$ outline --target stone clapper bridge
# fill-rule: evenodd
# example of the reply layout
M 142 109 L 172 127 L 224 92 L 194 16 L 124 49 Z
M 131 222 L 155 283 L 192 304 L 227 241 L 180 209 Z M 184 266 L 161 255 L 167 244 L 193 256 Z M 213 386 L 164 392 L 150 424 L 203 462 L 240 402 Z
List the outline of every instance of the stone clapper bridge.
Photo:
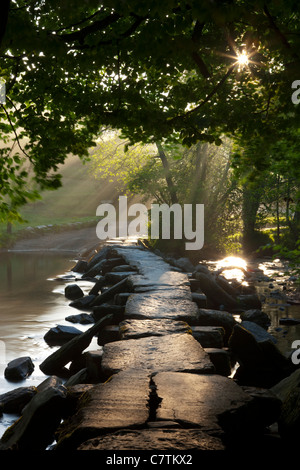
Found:
M 235 445 L 237 439 L 246 436 L 260 434 L 262 426 L 261 417 L 261 407 L 257 410 L 252 396 L 229 377 L 231 373 L 229 354 L 224 344 L 224 328 L 201 326 L 199 319 L 199 306 L 205 307 L 205 296 L 201 294 L 195 302 L 188 274 L 173 267 L 162 258 L 135 241 L 117 239 L 105 243 L 104 247 L 88 262 L 82 261 L 92 268 L 81 276 L 86 279 L 98 272 L 103 263 L 115 266 L 106 273 L 105 278 L 113 285 L 99 294 L 103 276 L 98 279 L 89 294 L 70 303 L 74 307 L 82 308 L 86 300 L 97 322 L 76 340 L 77 356 L 90 344 L 92 337 L 98 334 L 98 344 L 102 346 L 99 369 L 99 380 L 93 383 L 79 379 L 77 373 L 63 385 L 80 393 L 76 409 L 64 419 L 57 430 L 55 450 L 169 450 L 178 451 L 225 450 Z M 47 375 L 54 375 L 74 358 L 74 347 L 70 350 L 71 340 L 47 358 L 39 367 Z M 219 340 L 206 348 L 199 339 L 204 330 Z M 122 314 L 107 314 L 107 310 L 120 309 L 120 304 L 124 304 Z
M 123 319 L 117 326 L 118 334 L 114 341 L 106 342 L 105 335 L 113 334 L 115 326 L 107 325 L 100 334 L 103 338 L 103 354 L 101 360 L 101 374 L 105 381 L 91 386 L 85 394 L 78 411 L 61 426 L 58 436 L 57 450 L 77 449 L 82 450 L 143 450 L 162 449 L 185 450 L 222 450 L 241 433 L 246 432 L 254 422 L 250 405 L 253 398 L 230 378 L 218 373 L 212 361 L 214 349 L 204 349 L 191 332 L 198 329 L 198 305 L 193 299 L 188 275 L 175 269 L 163 259 L 136 242 L 115 240 L 105 244 L 110 247 L 108 258 L 119 259 L 136 272 L 131 273 L 120 273 L 117 265 L 108 276 L 116 276 L 117 286 L 121 286 L 126 303 Z M 101 294 L 93 300 L 94 310 L 101 309 L 101 303 L 106 301 Z M 219 334 L 222 329 L 215 328 Z M 120 293 L 115 296 L 123 297 Z

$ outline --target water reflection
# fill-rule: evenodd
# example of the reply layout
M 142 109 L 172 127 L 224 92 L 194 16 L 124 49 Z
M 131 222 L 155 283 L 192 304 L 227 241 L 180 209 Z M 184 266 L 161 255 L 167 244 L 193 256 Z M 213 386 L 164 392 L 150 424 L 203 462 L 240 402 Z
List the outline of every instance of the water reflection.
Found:
M 59 296 L 54 291 L 57 286 L 57 282 L 46 281 L 49 277 L 53 278 L 74 265 L 74 260 L 67 259 L 65 255 L 49 255 L 17 253 L 2 253 L 0 259 L 0 339 L 5 345 L 6 362 L 22 355 L 32 355 L 36 358 L 42 352 L 47 350 L 43 340 L 43 336 L 49 328 L 65 318 L 68 304 L 64 296 Z
M 208 262 L 213 271 L 221 273 L 226 279 L 237 281 L 245 285 L 254 286 L 256 291 L 262 302 L 262 310 L 268 314 L 271 320 L 271 324 L 268 330 L 276 339 L 278 348 L 285 354 L 290 354 L 292 344 L 294 340 L 300 340 L 300 324 L 288 324 L 283 321 L 286 319 L 291 319 L 300 320 L 300 304 L 292 304 L 289 298 L 289 294 L 293 287 L 293 282 L 290 281 L 290 275 L 288 265 L 283 261 L 279 259 L 269 260 L 264 259 L 251 261 L 246 262 L 243 258 L 235 256 L 230 256 L 215 262 Z M 239 316 L 235 320 L 240 321 Z
M 75 274 L 68 271 L 75 265 L 75 260 L 69 258 L 67 254 L 51 253 L 47 254 L 35 253 L 0 253 L 0 395 L 17 387 L 26 386 L 37 386 L 46 378 L 39 368 L 39 363 L 52 352 L 44 339 L 44 335 L 49 329 L 58 324 L 71 324 L 64 319 L 72 313 L 76 313 L 73 308 L 69 306 L 70 301 L 64 296 L 64 289 L 68 282 L 74 282 L 74 277 L 67 277 Z M 34 372 L 25 380 L 18 382 L 10 382 L 4 378 L 4 371 L 9 361 L 22 356 L 30 356 L 35 366 Z M 4 414 L 0 419 L 0 437 L 5 430 L 18 417 L 10 414 Z M 90 290 L 91 284 L 86 281 L 78 281 L 78 285 L 84 290 Z M 88 325 L 75 326 L 83 331 L 88 328 Z M 93 342 L 91 348 L 97 349 Z
M 290 279 L 290 274 L 288 271 L 288 265 L 279 259 L 271 261 L 266 261 L 259 263 L 258 267 L 262 271 L 263 275 L 256 284 L 256 288 L 258 293 L 264 300 L 262 308 L 271 317 L 271 324 L 268 331 L 277 339 L 277 345 L 282 352 L 286 354 L 290 354 L 292 346 L 294 340 L 300 339 L 300 324 L 286 324 L 288 319 L 300 320 L 300 304 L 290 302 L 289 294 L 293 291 L 293 283 Z
M 247 262 L 243 258 L 234 256 L 230 256 L 218 261 L 216 264 L 216 269 L 221 272 L 223 276 L 227 279 L 234 279 L 240 282 L 244 282 L 245 273 L 247 266 Z

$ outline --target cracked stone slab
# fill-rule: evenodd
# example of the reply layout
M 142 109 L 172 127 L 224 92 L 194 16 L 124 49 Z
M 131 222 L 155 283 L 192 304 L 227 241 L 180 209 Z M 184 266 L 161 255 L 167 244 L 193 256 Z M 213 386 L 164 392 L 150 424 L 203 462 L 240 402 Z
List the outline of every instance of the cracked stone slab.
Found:
M 207 432 L 218 432 L 222 431 L 219 420 L 221 416 L 228 416 L 223 421 L 225 424 L 234 428 L 241 426 L 247 428 L 247 422 L 244 411 L 246 405 L 251 401 L 251 397 L 242 390 L 232 379 L 218 375 L 202 375 L 176 372 L 160 372 L 152 378 L 156 387 L 156 393 L 161 401 L 157 411 L 156 420 L 173 420 L 193 426 L 199 426 L 203 430 Z
M 125 451 L 129 450 L 134 451 L 146 450 L 173 451 L 191 451 L 224 450 L 224 446 L 222 442 L 219 438 L 210 435 L 198 429 L 171 429 L 165 428 L 163 429 L 124 430 L 107 435 L 98 437 L 87 441 L 80 445 L 77 450 L 121 450 Z M 184 464 L 190 459 L 186 456 Z M 159 458 L 157 455 L 157 460 L 152 463 L 159 462 Z
M 196 325 L 198 322 L 198 308 L 195 302 L 191 300 L 184 295 L 183 296 L 174 289 L 173 295 L 171 291 L 164 292 L 158 291 L 150 293 L 144 293 L 132 294 L 128 299 L 125 308 L 125 319 L 161 319 L 163 318 L 178 321 L 184 321 L 191 325 Z
M 80 443 L 100 434 L 123 428 L 138 428 L 144 426 L 149 416 L 149 410 L 148 406 L 150 377 L 146 370 L 129 370 L 115 375 L 107 382 L 96 385 L 86 392 L 82 398 L 77 413 L 63 423 L 59 430 L 57 438 L 57 449 L 69 449 L 76 448 Z
M 129 319 L 122 321 L 119 325 L 119 335 L 121 340 L 136 339 L 151 336 L 160 336 L 179 333 L 191 333 L 192 331 L 190 326 L 186 322 L 180 321 L 175 321 L 167 319 L 151 320 L 139 320 Z
M 111 343 L 107 343 L 103 348 L 103 353 L 101 365 L 101 370 L 104 377 L 110 377 L 111 375 L 127 369 L 144 370 L 153 373 L 161 371 L 173 371 L 188 372 L 204 374 L 214 372 L 214 367 L 208 355 L 199 343 L 189 334 L 185 333 L 183 334 L 172 334 L 159 337 L 151 336 L 144 338 L 123 340 Z

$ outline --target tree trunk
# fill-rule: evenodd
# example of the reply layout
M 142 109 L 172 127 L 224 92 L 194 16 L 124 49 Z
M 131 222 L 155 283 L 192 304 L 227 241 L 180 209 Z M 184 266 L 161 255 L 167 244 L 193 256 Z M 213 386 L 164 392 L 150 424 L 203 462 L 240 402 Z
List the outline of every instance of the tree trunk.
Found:
M 0 51 L 1 49 L 2 43 L 6 30 L 8 18 L 10 7 L 11 0 L 2 0 L 1 10 L 0 21 Z
M 291 211 L 288 205 L 289 212 L 289 216 L 288 223 L 292 240 L 295 244 L 299 238 L 300 220 L 300 198 L 296 196 L 295 199 L 295 207 L 293 217 L 290 217 L 290 215 Z M 297 180 L 295 185 L 297 193 L 299 192 L 300 184 L 299 180 L 298 182 Z M 288 200 L 287 204 L 291 201 L 290 196 L 290 194 L 288 194 Z
M 170 196 L 171 201 L 172 205 L 178 203 L 178 197 L 177 199 L 176 189 L 172 179 L 169 163 L 166 156 L 162 146 L 160 143 L 156 143 L 157 149 L 158 149 L 158 153 L 162 163 L 164 170 L 165 177 Z
M 292 229 L 294 240 L 297 241 L 299 237 L 300 221 L 300 199 L 298 199 L 296 205 L 296 207 L 292 223 Z
M 252 251 L 256 248 L 255 243 L 255 231 L 256 217 L 257 213 L 260 203 L 261 195 L 261 191 L 257 184 L 253 186 L 253 187 L 246 183 L 243 188 L 242 216 L 243 224 L 243 251 L 246 253 Z
M 190 203 L 195 204 L 196 202 L 205 203 L 204 199 L 205 195 L 205 183 L 207 174 L 208 152 L 208 144 L 198 143 L 195 149 L 195 169 L 194 178 L 192 182 L 192 186 L 190 198 Z
M 276 202 L 276 242 L 279 243 L 280 239 L 280 216 L 279 203 L 280 193 L 279 195 L 280 187 L 280 177 L 281 176 L 277 175 L 276 182 L 277 187 Z
M 290 227 L 290 204 L 291 200 L 290 195 L 290 178 L 288 178 L 287 185 L 286 205 L 285 217 L 286 219 L 286 225 Z

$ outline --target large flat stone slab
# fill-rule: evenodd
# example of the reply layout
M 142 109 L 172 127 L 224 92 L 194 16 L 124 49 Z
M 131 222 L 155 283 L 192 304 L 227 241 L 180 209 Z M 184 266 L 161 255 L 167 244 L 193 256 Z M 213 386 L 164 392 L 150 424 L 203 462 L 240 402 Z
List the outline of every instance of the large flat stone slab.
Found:
M 142 285 L 135 285 L 131 290 L 132 293 L 144 293 L 155 294 L 159 295 L 159 294 L 163 295 L 167 297 L 176 298 L 181 298 L 192 301 L 192 293 L 189 285 L 184 285 L 174 286 L 151 284 L 146 285 L 140 284 Z
M 157 411 L 156 419 L 161 420 L 174 420 L 190 426 L 199 426 L 203 431 L 210 432 L 217 432 L 222 430 L 219 420 L 222 415 L 226 414 L 228 423 L 224 419 L 224 423 L 233 428 L 244 427 L 246 430 L 247 424 L 247 420 L 243 421 L 245 418 L 244 407 L 251 401 L 251 397 L 242 390 L 232 379 L 218 375 L 203 375 L 183 373 L 163 372 L 154 376 L 153 380 L 156 386 L 156 392 L 161 401 Z
M 187 274 L 186 274 L 168 270 L 161 271 L 156 269 L 152 267 L 149 267 L 149 272 L 143 275 L 137 274 L 128 276 L 128 281 L 134 290 L 137 288 L 142 289 L 146 289 L 150 288 L 153 289 L 159 287 L 159 288 L 187 286 L 190 287 Z
M 112 247 L 112 253 L 123 258 L 126 262 L 128 264 L 136 268 L 140 273 L 144 275 L 151 276 L 151 273 L 149 273 L 149 269 L 155 269 L 155 271 L 163 273 L 166 271 L 171 270 L 170 264 L 166 262 L 159 256 L 147 249 L 132 245 L 127 247 L 116 245 Z
M 144 426 L 149 416 L 148 402 L 149 398 L 149 387 L 150 379 L 147 371 L 129 370 L 115 375 L 107 382 L 95 386 L 86 392 L 80 404 L 77 413 L 64 423 L 62 425 L 59 432 L 57 449 L 73 449 L 86 440 L 104 433 L 124 428 L 138 428 Z
M 170 319 L 146 320 L 139 320 L 130 319 L 122 321 L 119 325 L 119 335 L 121 340 L 136 339 L 151 336 L 160 336 L 172 334 L 187 333 L 191 333 L 191 328 L 186 322 L 169 320 Z
M 174 334 L 158 337 L 151 336 L 146 338 L 123 340 L 111 343 L 107 343 L 103 348 L 103 354 L 101 366 L 101 370 L 104 377 L 108 377 L 125 369 L 144 370 L 153 373 L 161 371 L 174 371 L 198 373 L 204 374 L 214 372 L 214 367 L 207 354 L 198 341 L 193 338 L 191 334 Z
M 136 268 L 139 274 L 130 276 L 129 280 L 134 289 L 137 288 L 142 288 L 149 289 L 159 286 L 159 287 L 182 286 L 189 285 L 188 277 L 185 273 L 181 273 L 173 270 L 169 263 L 165 262 L 162 258 L 153 253 L 138 246 L 119 246 L 117 245 L 113 247 L 113 251 L 117 256 L 121 256 L 127 263 Z
M 184 321 L 191 325 L 195 325 L 198 324 L 198 309 L 197 304 L 179 293 L 176 294 L 176 289 L 174 289 L 174 293 L 168 291 L 162 292 L 157 291 L 150 293 L 140 293 L 131 295 L 128 299 L 125 308 L 124 319 L 168 319 L 178 321 Z
M 224 450 L 224 446 L 222 442 L 219 438 L 211 436 L 198 429 L 166 429 L 122 430 L 114 433 L 89 440 L 79 446 L 77 450 L 108 450 L 137 451 L 144 450 L 151 451 L 155 450 L 162 451 L 193 451 Z M 153 457 L 153 464 L 157 464 L 162 460 L 158 455 Z M 185 463 L 192 462 L 186 455 Z M 170 464 L 174 463 L 170 459 Z
M 128 279 L 128 283 L 132 291 L 136 293 L 144 293 L 148 292 L 151 293 L 158 292 L 171 295 L 172 296 L 175 292 L 184 296 L 188 299 L 192 300 L 191 290 L 189 285 L 183 285 L 175 286 L 161 285 L 141 282 L 134 285 L 131 281 L 131 277 L 129 275 Z

